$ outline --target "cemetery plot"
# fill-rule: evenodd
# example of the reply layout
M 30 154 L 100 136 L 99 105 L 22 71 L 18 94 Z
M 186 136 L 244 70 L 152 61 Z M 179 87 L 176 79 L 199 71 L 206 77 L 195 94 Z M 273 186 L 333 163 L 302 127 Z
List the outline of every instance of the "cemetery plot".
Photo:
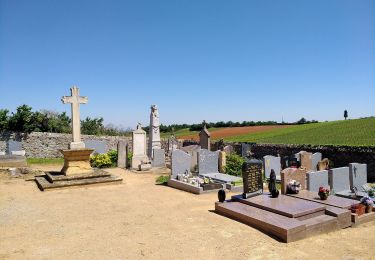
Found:
M 345 226 L 340 223 L 350 223 L 350 215 L 348 210 L 342 211 L 338 213 L 334 210 L 330 210 L 328 206 L 314 202 L 291 197 L 285 195 L 281 195 L 277 198 L 272 198 L 268 194 L 264 194 L 245 199 L 241 195 L 233 196 L 231 201 L 227 201 L 223 203 L 215 202 L 215 211 L 220 214 L 242 222 L 258 229 L 268 234 L 276 237 L 284 242 L 293 242 L 308 237 L 337 230 Z

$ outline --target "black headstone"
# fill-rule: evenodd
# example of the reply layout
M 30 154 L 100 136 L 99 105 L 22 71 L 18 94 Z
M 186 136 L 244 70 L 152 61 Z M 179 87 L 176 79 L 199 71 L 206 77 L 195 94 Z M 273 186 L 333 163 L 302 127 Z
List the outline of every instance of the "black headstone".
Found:
M 262 167 L 262 161 L 254 159 L 248 160 L 250 159 L 246 159 L 242 166 L 243 188 L 244 189 L 243 196 L 244 198 L 248 198 L 253 196 L 258 195 L 263 193 L 263 188 Z

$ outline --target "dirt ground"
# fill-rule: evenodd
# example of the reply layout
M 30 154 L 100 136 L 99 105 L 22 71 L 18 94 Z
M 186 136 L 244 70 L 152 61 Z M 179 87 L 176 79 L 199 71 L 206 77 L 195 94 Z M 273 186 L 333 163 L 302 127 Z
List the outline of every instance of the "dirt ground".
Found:
M 227 137 L 235 136 L 245 134 L 251 133 L 255 133 L 267 131 L 278 128 L 283 128 L 290 127 L 287 125 L 272 125 L 268 126 L 258 126 L 238 127 L 230 127 L 218 129 L 209 133 L 211 133 L 211 138 L 216 139 Z M 196 134 L 192 135 L 189 135 L 178 137 L 182 139 L 198 140 L 199 136 Z
M 11 178 L 3 174 L 0 178 L 0 259 L 151 259 L 316 259 L 375 259 L 375 221 L 364 224 L 356 228 L 350 228 L 288 244 L 282 243 L 251 227 L 214 213 L 214 203 L 217 199 L 215 194 L 195 195 L 168 187 L 154 184 L 157 174 L 136 174 L 120 169 L 112 169 L 108 171 L 122 176 L 124 180 L 122 184 L 76 188 L 44 192 L 39 191 L 34 182 L 18 178 Z M 43 170 L 56 170 L 56 167 L 44 167 Z

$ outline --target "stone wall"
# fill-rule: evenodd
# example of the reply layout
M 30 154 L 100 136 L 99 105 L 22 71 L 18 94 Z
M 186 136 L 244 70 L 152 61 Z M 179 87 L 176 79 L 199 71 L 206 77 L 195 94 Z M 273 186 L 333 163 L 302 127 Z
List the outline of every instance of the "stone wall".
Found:
M 0 151 L 6 151 L 7 147 L 7 141 L 10 139 L 22 142 L 22 147 L 26 152 L 26 157 L 47 158 L 51 158 L 62 157 L 61 153 L 57 150 L 62 149 L 68 149 L 68 146 L 72 140 L 72 135 L 70 134 L 51 133 L 33 132 L 29 134 L 25 134 L 5 132 L 0 134 Z M 113 149 L 117 149 L 117 144 L 119 140 L 123 140 L 127 141 L 131 143 L 131 138 L 120 136 L 104 136 L 82 135 L 82 141 L 91 140 L 96 140 L 105 141 L 107 150 Z
M 7 144 L 8 140 L 14 140 L 22 142 L 22 147 L 26 152 L 26 157 L 43 158 L 53 158 L 62 157 L 62 154 L 57 150 L 62 149 L 67 149 L 72 139 L 72 134 L 51 133 L 33 132 L 29 134 L 16 133 L 12 132 L 0 132 L 0 151 L 7 151 Z M 132 138 L 123 136 L 102 136 L 86 135 L 82 135 L 82 141 L 93 140 L 104 141 L 106 144 L 106 149 L 109 150 L 113 149 L 117 150 L 117 144 L 119 140 L 123 140 L 127 142 L 130 151 L 132 151 Z M 161 142 L 162 146 L 167 152 L 168 144 L 168 139 L 162 139 Z
M 348 166 L 348 164 L 353 162 L 362 163 L 366 163 L 368 168 L 368 182 L 375 182 L 375 147 L 362 147 L 340 146 L 331 146 L 327 145 L 323 146 L 299 145 L 288 145 L 266 144 L 257 144 L 251 143 L 251 152 L 254 153 L 254 157 L 259 159 L 266 155 L 281 156 L 289 156 L 303 150 L 303 151 L 314 152 L 321 152 L 323 158 L 327 158 L 333 162 L 333 167 L 339 167 Z M 225 143 L 234 146 L 236 152 L 240 154 L 241 148 L 241 143 Z M 216 143 L 212 145 L 212 149 L 216 149 Z

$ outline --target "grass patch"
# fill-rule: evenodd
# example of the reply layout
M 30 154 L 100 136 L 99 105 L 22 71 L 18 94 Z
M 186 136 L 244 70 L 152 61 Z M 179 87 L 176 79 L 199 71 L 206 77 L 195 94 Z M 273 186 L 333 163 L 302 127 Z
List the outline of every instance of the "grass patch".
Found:
M 64 163 L 64 159 L 62 158 L 27 158 L 27 163 L 30 164 L 62 164 Z
M 158 177 L 157 176 L 156 183 L 157 184 L 166 185 L 168 182 L 170 178 L 170 176 L 167 176 L 163 175 Z

